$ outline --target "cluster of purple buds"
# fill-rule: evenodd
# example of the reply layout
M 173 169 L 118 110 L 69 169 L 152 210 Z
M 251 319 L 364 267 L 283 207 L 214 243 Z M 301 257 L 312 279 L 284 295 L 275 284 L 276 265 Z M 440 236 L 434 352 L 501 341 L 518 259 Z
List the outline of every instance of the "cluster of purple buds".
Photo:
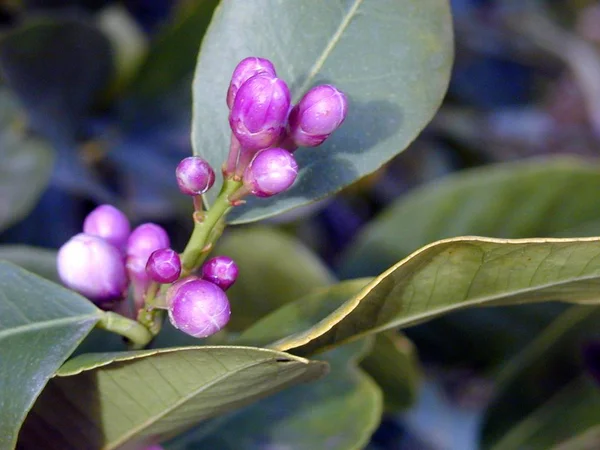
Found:
M 60 248 L 57 259 L 57 265 L 59 276 L 65 285 L 85 296 L 100 307 L 107 310 L 114 309 L 126 299 L 131 286 L 136 311 L 142 308 L 152 283 L 170 285 L 166 301 L 170 319 L 175 327 L 196 337 L 206 337 L 218 331 L 228 322 L 230 314 L 229 302 L 224 292 L 236 281 L 238 270 L 237 265 L 229 258 L 222 256 L 213 258 L 206 262 L 202 269 L 202 278 L 189 277 L 180 280 L 182 269 L 180 257 L 170 246 L 170 240 L 165 230 L 157 224 L 144 223 L 132 231 L 127 217 L 118 209 L 110 205 L 102 205 L 91 212 L 84 221 L 83 232 L 73 237 Z M 185 290 L 177 289 L 185 284 Z M 187 284 L 194 279 L 199 282 Z
M 226 102 L 230 110 L 229 121 L 232 132 L 231 146 L 228 160 L 224 168 L 224 176 L 233 176 L 243 180 L 245 188 L 248 192 L 259 197 L 270 197 L 286 190 L 293 184 L 297 176 L 298 166 L 292 154 L 299 146 L 310 147 L 317 146 L 324 142 L 344 121 L 347 111 L 347 97 L 332 85 L 323 85 L 314 87 L 305 94 L 298 104 L 292 107 L 290 92 L 285 82 L 277 76 L 274 66 L 269 60 L 256 57 L 249 57 L 241 61 L 234 70 L 227 95 Z

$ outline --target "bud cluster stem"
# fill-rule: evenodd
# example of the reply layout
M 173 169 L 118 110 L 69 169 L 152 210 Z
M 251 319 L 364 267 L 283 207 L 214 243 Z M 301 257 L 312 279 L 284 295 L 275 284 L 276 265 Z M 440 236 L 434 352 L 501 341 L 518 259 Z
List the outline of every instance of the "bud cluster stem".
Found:
M 214 203 L 204 215 L 203 220 L 196 222 L 190 239 L 181 256 L 182 264 L 183 268 L 182 275 L 189 274 L 199 266 L 211 245 L 214 237 L 220 233 L 211 233 L 222 218 L 228 213 L 232 206 L 229 197 L 242 187 L 242 182 L 231 179 L 225 179 L 221 191 Z
M 128 318 L 116 313 L 108 311 L 104 313 L 97 325 L 97 327 L 122 336 L 126 338 L 130 341 L 130 347 L 134 350 L 143 348 L 152 340 L 153 336 L 147 327 L 136 321 Z

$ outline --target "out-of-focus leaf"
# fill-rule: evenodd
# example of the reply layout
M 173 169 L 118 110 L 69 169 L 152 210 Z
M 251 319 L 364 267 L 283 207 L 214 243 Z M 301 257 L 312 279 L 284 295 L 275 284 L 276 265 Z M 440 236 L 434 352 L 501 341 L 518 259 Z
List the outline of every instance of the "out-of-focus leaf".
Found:
M 556 159 L 512 162 L 467 170 L 417 189 L 395 202 L 367 225 L 342 259 L 341 275 L 345 278 L 374 275 L 386 269 L 415 250 L 436 240 L 465 235 L 476 235 L 503 238 L 549 237 L 554 236 L 569 237 L 592 236 L 600 234 L 600 197 L 596 196 L 600 189 L 600 166 L 571 157 L 561 157 Z
M 193 73 L 199 46 L 211 19 L 214 10 L 218 4 L 218 0 L 195 0 L 190 2 L 181 2 L 173 22 L 165 26 L 152 43 L 147 55 L 132 83 L 132 90 L 135 95 L 146 97 L 151 97 L 163 92 L 174 84 Z
M 56 259 L 56 251 L 52 250 L 21 245 L 4 245 L 0 247 L 0 260 L 6 260 L 27 270 L 35 274 L 54 282 L 60 283 L 57 270 Z
M 554 447 L 553 450 L 595 450 L 600 447 L 600 425 L 597 425 L 580 434 L 569 439 Z
M 512 450 L 516 449 L 545 450 L 550 448 L 557 443 L 565 440 L 579 433 L 584 433 L 600 424 L 600 388 L 584 376 L 573 381 L 553 396 L 545 401 L 540 407 L 527 416 L 496 443 L 488 448 L 495 450 Z
M 544 448 L 536 435 L 538 427 L 545 429 L 550 425 L 542 422 L 553 420 L 552 415 L 562 412 L 564 423 L 556 432 L 554 444 L 584 429 L 574 428 L 571 419 L 571 411 L 566 405 L 559 411 L 558 400 L 547 400 L 560 398 L 567 402 L 576 402 L 569 397 L 576 394 L 583 385 L 575 379 L 581 376 L 583 369 L 581 358 L 584 344 L 589 340 L 598 336 L 598 324 L 600 320 L 600 308 L 596 306 L 577 306 L 569 309 L 553 322 L 517 356 L 508 362 L 498 376 L 499 389 L 486 414 L 483 428 L 482 441 L 486 448 L 516 448 L 530 444 L 535 448 Z M 547 401 L 554 402 L 556 410 L 545 412 Z M 523 442 L 513 447 L 509 446 L 519 440 Z M 577 388 L 563 388 L 570 383 Z M 587 392 L 593 390 L 589 387 L 580 392 Z M 585 417 L 580 417 L 582 423 L 587 423 Z M 561 389 L 569 394 L 560 394 Z M 600 415 L 595 415 L 596 419 L 600 421 Z
M 5 36 L 0 43 L 0 67 L 6 83 L 15 93 L 27 111 L 29 118 L 36 129 L 57 144 L 64 144 L 73 141 L 88 108 L 100 90 L 106 87 L 112 72 L 112 55 L 109 41 L 99 30 L 86 22 L 70 19 L 44 19 L 18 27 Z
M 420 382 L 421 372 L 416 351 L 412 342 L 402 334 L 393 331 L 376 334 L 374 346 L 362 361 L 361 366 L 374 380 L 381 387 L 384 397 L 386 409 L 390 411 L 402 410 L 411 406 L 417 398 Z
M 599 301 L 598 288 L 600 281 L 600 238 L 507 240 L 473 237 L 463 237 L 436 242 L 416 252 L 400 262 L 359 290 L 361 281 L 349 281 L 286 305 L 259 321 L 240 336 L 239 342 L 248 345 L 266 345 L 279 350 L 289 350 L 296 354 L 307 355 L 330 348 L 366 335 L 397 327 L 407 327 L 462 308 L 514 304 L 555 300 L 579 303 L 594 303 Z
M 301 298 L 316 288 L 324 287 L 333 283 L 335 279 L 328 269 L 317 256 L 296 239 L 272 228 L 259 227 L 235 230 L 229 233 L 219 242 L 214 255 L 226 255 L 234 259 L 239 266 L 240 274 L 237 281 L 228 292 L 233 314 L 227 330 L 241 330 L 251 325 L 257 320 L 286 303 Z
M 381 420 L 382 410 L 382 393 L 376 384 L 356 364 L 370 347 L 368 338 L 334 350 L 321 357 L 331 365 L 330 373 L 321 380 L 308 384 L 296 386 L 231 415 L 208 423 L 167 447 L 168 450 L 189 450 L 202 448 L 225 450 L 262 450 L 268 448 L 303 450 L 323 449 L 334 450 L 362 449 Z
M 13 449 L 22 423 L 37 397 L 49 379 L 101 317 L 101 311 L 83 297 L 27 272 L 11 264 L 0 261 L 0 368 L 0 448 L 8 450 Z
M 26 137 L 14 130 L 4 128 L 0 133 L 0 231 L 24 218 L 35 205 L 46 186 L 52 170 L 53 160 L 52 152 L 43 142 Z
M 279 77 L 289 83 L 294 103 L 313 85 L 331 82 L 349 95 L 349 107 L 346 122 L 319 149 L 300 149 L 295 153 L 300 167 L 299 179 L 288 192 L 266 199 L 249 198 L 247 204 L 232 213 L 233 222 L 248 222 L 275 215 L 331 194 L 374 171 L 408 146 L 428 122 L 438 108 L 447 87 L 452 60 L 453 42 L 449 2 L 445 0 L 387 0 L 379 1 L 345 0 L 337 3 L 264 0 L 252 1 L 231 0 L 223 2 L 216 11 L 201 48 L 193 86 L 194 108 L 192 135 L 194 153 L 207 159 L 213 167 L 220 167 L 225 160 L 229 149 L 230 135 L 225 98 L 232 71 L 241 59 L 254 55 L 272 59 Z M 211 191 L 209 200 L 215 199 Z
M 162 441 L 173 437 L 201 421 L 240 407 L 295 384 L 313 380 L 323 375 L 327 368 L 326 362 L 310 361 L 287 354 L 264 349 L 244 347 L 214 347 L 204 346 L 130 352 L 91 354 L 81 355 L 67 362 L 47 386 L 27 418 L 19 439 L 21 449 L 76 450 L 87 448 L 110 450 L 129 444 Z

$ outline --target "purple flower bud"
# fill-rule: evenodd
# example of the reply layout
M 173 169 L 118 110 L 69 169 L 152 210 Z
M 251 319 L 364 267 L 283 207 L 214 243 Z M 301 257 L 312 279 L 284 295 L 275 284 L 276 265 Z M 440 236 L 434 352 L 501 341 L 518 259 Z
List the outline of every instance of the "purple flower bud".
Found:
M 143 260 L 144 268 L 150 255 L 156 250 L 170 247 L 170 241 L 168 235 L 164 229 L 158 225 L 151 223 L 146 223 L 135 228 L 129 237 L 127 244 L 127 254 L 128 258 L 134 258 Z
M 199 157 L 192 156 L 184 159 L 180 162 L 176 169 L 176 175 L 177 181 L 180 191 L 184 194 L 193 196 L 203 194 L 209 190 L 213 185 L 215 180 L 215 174 L 212 168 L 207 161 Z
M 330 134 L 342 124 L 347 114 L 347 100 L 344 94 L 331 85 L 320 85 L 309 90 L 292 110 L 289 116 L 289 133 L 295 144 L 299 146 L 312 147 L 319 145 L 328 138 Z
M 228 108 L 231 109 L 233 105 L 237 92 L 245 81 L 257 74 L 265 74 L 276 78 L 276 72 L 272 63 L 267 59 L 255 57 L 249 57 L 244 59 L 238 64 L 234 70 L 228 91 L 226 100 Z
M 133 230 L 128 240 L 127 247 L 127 258 L 126 265 L 127 273 L 132 284 L 134 291 L 133 295 L 135 304 L 138 309 L 143 305 L 144 295 L 150 283 L 150 279 L 146 271 L 146 265 L 151 254 L 157 250 L 170 247 L 170 240 L 165 230 L 161 227 L 152 223 L 147 223 L 139 226 Z
M 249 150 L 259 150 L 273 145 L 282 135 L 290 107 L 290 92 L 284 81 L 265 74 L 259 74 L 248 79 L 240 88 L 236 96 L 229 118 L 231 128 L 243 148 Z
M 154 251 L 150 256 L 146 265 L 146 272 L 153 281 L 160 283 L 171 283 L 175 281 L 179 278 L 181 271 L 181 263 L 179 255 L 174 250 L 167 248 Z
M 97 236 L 102 238 L 123 252 L 125 251 L 125 247 L 130 233 L 130 225 L 126 216 L 118 209 L 111 205 L 106 204 L 96 207 L 85 219 L 83 227 L 83 232 L 87 234 Z
M 206 261 L 202 268 L 202 279 L 209 281 L 215 284 L 225 291 L 234 284 L 238 275 L 238 267 L 234 260 L 226 256 L 217 256 Z
M 122 299 L 126 291 L 128 283 L 123 258 L 118 249 L 100 237 L 81 233 L 72 238 L 60 248 L 57 258 L 57 265 L 59 276 L 65 285 L 90 299 L 95 303 L 100 304 Z
M 190 277 L 168 292 L 167 297 L 169 316 L 171 322 L 174 327 L 192 336 L 200 338 L 209 336 L 219 331 L 228 323 L 231 313 L 228 299 L 223 290 L 214 284 L 194 277 Z
M 260 151 L 254 158 L 246 170 L 243 177 L 244 185 L 250 192 L 258 197 L 268 197 L 282 192 L 289 188 L 294 182 L 297 176 L 298 166 L 292 154 L 286 150 L 279 148 L 271 148 Z

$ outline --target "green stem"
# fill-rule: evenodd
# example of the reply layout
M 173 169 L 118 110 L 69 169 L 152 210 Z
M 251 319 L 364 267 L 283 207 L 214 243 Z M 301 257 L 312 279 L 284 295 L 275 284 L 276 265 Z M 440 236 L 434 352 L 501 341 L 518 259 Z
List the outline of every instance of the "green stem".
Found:
M 242 186 L 242 182 L 230 179 L 226 179 L 220 192 L 215 202 L 205 214 L 201 220 L 197 221 L 190 239 L 181 256 L 182 264 L 184 273 L 189 273 L 196 269 L 202 260 L 203 255 L 208 249 L 205 247 L 210 243 L 209 238 L 213 229 L 220 219 L 225 216 L 232 207 L 229 197 Z
M 131 343 L 131 349 L 142 349 L 151 341 L 153 337 L 149 330 L 143 325 L 138 322 L 125 317 L 113 312 L 105 312 L 96 326 L 99 328 L 118 334 L 127 338 Z

